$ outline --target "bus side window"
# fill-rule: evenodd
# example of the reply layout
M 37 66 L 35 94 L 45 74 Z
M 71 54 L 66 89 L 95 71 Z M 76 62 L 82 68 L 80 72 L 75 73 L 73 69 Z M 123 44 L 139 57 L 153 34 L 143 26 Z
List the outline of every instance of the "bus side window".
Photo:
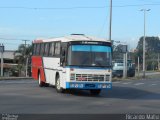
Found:
M 34 44 L 33 47 L 33 55 L 36 55 L 36 48 L 37 44 Z
M 36 55 L 39 55 L 40 53 L 40 44 L 37 44 L 36 51 Z
M 49 47 L 49 43 L 46 43 L 45 46 L 44 52 L 44 56 L 48 56 L 48 55 L 49 51 L 48 53 Z
M 54 45 L 55 45 L 53 41 L 52 43 L 50 43 L 49 56 L 54 56 L 54 50 L 55 52 L 54 47 L 55 49 Z
M 60 42 L 56 42 L 55 45 L 55 55 L 60 55 Z
M 33 56 L 34 54 L 34 50 L 35 44 L 31 44 L 33 45 L 32 54 Z
M 41 44 L 40 55 L 43 56 L 44 52 L 44 44 L 43 43 Z
M 47 55 L 49 58 L 49 53 L 50 47 L 50 43 L 48 43 L 48 46 Z

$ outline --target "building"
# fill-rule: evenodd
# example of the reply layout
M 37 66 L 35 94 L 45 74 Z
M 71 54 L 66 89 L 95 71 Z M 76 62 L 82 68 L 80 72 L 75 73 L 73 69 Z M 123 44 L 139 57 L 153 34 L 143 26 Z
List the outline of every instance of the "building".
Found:
M 3 63 L 4 61 L 3 66 L 3 73 L 4 71 L 3 75 L 4 77 L 17 76 L 18 73 L 17 72 L 14 68 L 19 64 L 16 63 L 18 62 L 14 60 L 15 54 L 14 55 L 15 51 L 7 50 L 6 49 L 3 53 Z M 0 52 L 0 56 L 1 58 L 1 53 Z M 1 59 L 0 60 L 1 62 Z

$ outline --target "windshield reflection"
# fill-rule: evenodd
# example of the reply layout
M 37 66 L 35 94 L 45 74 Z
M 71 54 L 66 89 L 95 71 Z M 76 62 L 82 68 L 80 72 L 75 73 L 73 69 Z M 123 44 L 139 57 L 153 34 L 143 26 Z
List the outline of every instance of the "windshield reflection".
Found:
M 107 46 L 93 45 L 74 45 L 70 46 L 70 53 L 68 57 L 68 63 L 69 65 L 80 66 L 89 66 L 102 67 L 106 67 L 111 66 L 111 47 Z

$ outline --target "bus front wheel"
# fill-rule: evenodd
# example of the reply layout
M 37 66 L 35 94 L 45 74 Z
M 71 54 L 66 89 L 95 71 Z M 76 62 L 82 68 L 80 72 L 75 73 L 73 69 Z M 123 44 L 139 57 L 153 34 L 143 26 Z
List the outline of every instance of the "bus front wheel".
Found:
M 99 95 L 101 91 L 100 89 L 96 90 L 92 89 L 93 90 L 90 90 L 91 95 Z
M 61 88 L 60 83 L 60 78 L 58 74 L 56 77 L 56 82 L 55 86 L 58 93 L 63 93 L 65 91 L 63 90 L 65 89 Z

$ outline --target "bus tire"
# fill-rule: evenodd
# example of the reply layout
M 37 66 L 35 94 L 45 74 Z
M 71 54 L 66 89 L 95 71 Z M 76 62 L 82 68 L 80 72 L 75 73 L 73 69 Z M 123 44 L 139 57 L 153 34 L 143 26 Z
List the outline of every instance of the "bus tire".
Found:
M 91 91 L 90 89 L 90 94 L 93 95 L 99 95 L 101 91 L 100 89 L 92 89 Z
M 38 77 L 39 87 L 49 87 L 49 84 L 42 81 L 41 82 L 40 73 L 39 71 Z
M 56 76 L 56 80 L 55 87 L 57 92 L 59 93 L 63 93 L 65 91 L 63 90 L 65 89 L 61 88 L 60 83 L 60 78 L 58 74 Z
M 46 87 L 49 87 L 49 84 L 47 83 L 46 82 L 44 86 Z
M 41 81 L 40 74 L 38 74 L 38 79 L 39 87 L 44 87 L 45 85 L 45 83 Z

